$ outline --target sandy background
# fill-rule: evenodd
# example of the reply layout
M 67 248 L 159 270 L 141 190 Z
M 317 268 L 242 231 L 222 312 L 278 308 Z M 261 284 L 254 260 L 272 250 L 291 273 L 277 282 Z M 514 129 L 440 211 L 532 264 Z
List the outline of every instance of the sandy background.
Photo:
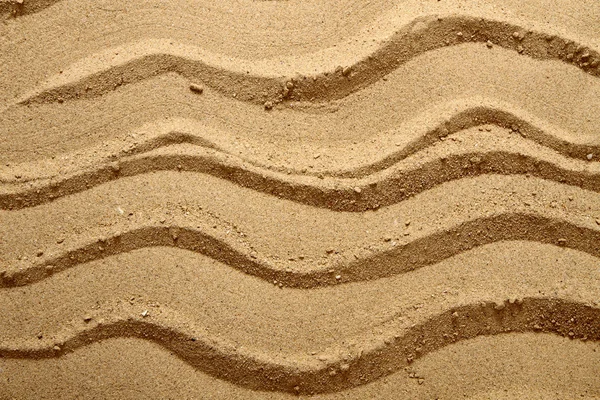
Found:
M 595 0 L 466 1 L 458 0 L 304 0 L 170 1 L 0 0 L 0 399 L 281 399 L 301 396 L 329 399 L 545 399 L 600 398 L 600 4 Z

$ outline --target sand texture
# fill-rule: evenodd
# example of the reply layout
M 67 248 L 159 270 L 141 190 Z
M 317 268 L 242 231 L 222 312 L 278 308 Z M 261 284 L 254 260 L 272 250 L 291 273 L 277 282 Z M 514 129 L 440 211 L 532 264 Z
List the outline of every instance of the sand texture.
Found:
M 596 0 L 369 0 L 147 0 L 0 0 L 0 399 L 392 399 L 600 399 L 600 3 Z

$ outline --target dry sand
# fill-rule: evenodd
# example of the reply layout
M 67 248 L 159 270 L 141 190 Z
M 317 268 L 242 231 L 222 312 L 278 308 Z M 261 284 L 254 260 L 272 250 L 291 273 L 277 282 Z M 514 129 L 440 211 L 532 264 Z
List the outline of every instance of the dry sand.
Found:
M 483 3 L 463 0 L 304 0 L 170 1 L 0 0 L 0 399 L 279 399 L 309 396 L 326 399 L 543 399 L 600 398 L 600 4 L 595 0 L 490 0 Z

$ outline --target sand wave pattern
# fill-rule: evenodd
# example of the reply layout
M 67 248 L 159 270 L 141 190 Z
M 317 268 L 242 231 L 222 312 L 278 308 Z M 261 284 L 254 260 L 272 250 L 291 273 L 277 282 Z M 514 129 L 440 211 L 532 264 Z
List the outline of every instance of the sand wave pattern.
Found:
M 535 31 L 505 22 L 469 16 L 451 15 L 418 17 L 398 29 L 374 51 L 339 66 L 324 65 L 315 73 L 313 68 L 298 71 L 298 63 L 281 59 L 266 60 L 252 63 L 242 70 L 239 66 L 249 64 L 239 60 L 208 53 L 199 47 L 175 43 L 171 40 L 149 39 L 105 51 L 91 56 L 76 63 L 20 99 L 18 104 L 51 103 L 100 96 L 121 86 L 173 71 L 195 82 L 200 82 L 230 97 L 255 103 L 291 101 L 324 101 L 342 98 L 381 79 L 401 65 L 423 53 L 444 47 L 476 42 L 485 43 L 488 47 L 499 46 L 536 59 L 561 61 L 572 65 L 594 76 L 600 76 L 600 54 L 597 49 L 560 36 Z
M 199 370 L 216 377 L 255 390 L 288 392 L 301 394 L 334 392 L 368 383 L 406 367 L 415 359 L 453 343 L 483 335 L 494 335 L 510 332 L 545 332 L 582 340 L 600 341 L 600 309 L 578 302 L 554 298 L 524 298 L 497 303 L 483 301 L 453 308 L 433 315 L 421 316 L 417 324 L 399 324 L 382 334 L 370 334 L 352 339 L 354 346 L 342 345 L 327 349 L 318 354 L 298 354 L 288 357 L 255 352 L 209 337 L 179 314 L 166 308 L 159 313 L 141 315 L 123 307 L 114 309 L 104 318 L 84 324 L 80 323 L 55 335 L 52 339 L 43 339 L 22 343 L 0 342 L 0 356 L 10 358 L 44 358 L 57 357 L 94 342 L 116 337 L 135 337 L 157 342 Z
M 7 158 L 0 167 L 0 293 L 6 321 L 0 328 L 0 359 L 34 360 L 58 358 L 107 339 L 138 338 L 195 372 L 267 395 L 327 394 L 355 388 L 410 369 L 415 360 L 465 340 L 508 333 L 542 333 L 584 342 L 600 343 L 599 269 L 600 247 L 600 138 L 595 117 L 600 69 L 600 45 L 595 28 L 576 15 L 582 7 L 507 4 L 472 5 L 458 0 L 439 6 L 419 2 L 342 7 L 334 1 L 313 6 L 233 4 L 229 10 L 211 3 L 162 5 L 133 2 L 124 8 L 92 10 L 102 4 L 64 3 L 59 0 L 0 0 L 0 18 L 19 17 L 4 22 L 7 71 L 0 111 L 4 117 Z M 480 361 L 473 361 L 473 376 L 491 371 Z M 67 27 L 39 40 L 58 24 Z M 22 65 L 32 65 L 32 74 L 23 76 Z M 330 23 L 336 12 L 342 20 Z
M 507 212 L 479 217 L 441 227 L 437 226 L 429 232 L 385 250 L 381 249 L 367 256 L 357 257 L 335 265 L 335 274 L 331 273 L 331 265 L 315 264 L 307 260 L 302 267 L 289 268 L 286 264 L 255 252 L 247 245 L 213 235 L 196 227 L 181 225 L 166 226 L 158 221 L 154 224 L 140 223 L 112 227 L 114 234 L 71 243 L 66 248 L 48 249 L 47 255 L 38 261 L 26 265 L 20 264 L 0 273 L 0 287 L 23 286 L 45 279 L 58 272 L 95 260 L 145 247 L 167 246 L 190 250 L 205 255 L 248 274 L 272 282 L 278 282 L 283 286 L 302 288 L 311 288 L 338 284 L 346 282 L 372 280 L 403 273 L 433 264 L 476 247 L 495 242 L 511 240 L 520 240 L 552 244 L 582 251 L 600 258 L 600 230 L 582 225 L 566 216 L 562 218 L 549 217 L 533 212 Z

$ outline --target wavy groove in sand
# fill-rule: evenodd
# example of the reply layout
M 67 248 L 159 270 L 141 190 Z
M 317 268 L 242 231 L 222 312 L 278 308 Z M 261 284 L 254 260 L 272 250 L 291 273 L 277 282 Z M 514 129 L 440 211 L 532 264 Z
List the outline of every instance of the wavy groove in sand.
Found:
M 332 274 L 329 265 L 317 265 L 306 262 L 303 268 L 296 267 L 292 269 L 280 262 L 254 252 L 247 246 L 205 232 L 195 227 L 187 227 L 182 225 L 169 227 L 159 223 L 124 227 L 112 227 L 113 232 L 123 228 L 124 232 L 70 244 L 67 249 L 49 251 L 47 256 L 38 262 L 18 266 L 0 273 L 0 287 L 22 286 L 45 279 L 53 274 L 86 262 L 145 247 L 172 246 L 200 253 L 249 274 L 271 282 L 276 281 L 287 287 L 308 288 L 338 284 L 344 282 L 371 280 L 402 273 L 433 264 L 478 246 L 505 240 L 520 240 L 559 245 L 600 257 L 600 230 L 582 226 L 567 219 L 551 218 L 535 213 L 514 213 L 506 212 L 459 222 L 453 225 L 435 228 L 432 232 L 370 255 L 335 264 L 336 272 Z
M 408 365 L 414 359 L 435 351 L 449 344 L 483 335 L 493 335 L 509 332 L 546 332 L 584 340 L 600 341 L 600 308 L 568 300 L 540 298 L 524 298 L 499 304 L 486 302 L 461 306 L 434 315 L 422 316 L 416 324 L 401 324 L 379 335 L 369 334 L 352 340 L 354 346 L 347 344 L 327 349 L 318 355 L 298 354 L 288 358 L 277 355 L 257 353 L 207 336 L 181 316 L 167 309 L 146 318 L 122 309 L 113 310 L 102 321 L 85 324 L 79 323 L 50 339 L 16 343 L 0 342 L 0 356 L 14 358 L 43 358 L 56 357 L 90 343 L 113 337 L 136 337 L 157 342 L 199 370 L 242 386 L 257 390 L 303 393 L 319 393 L 334 392 L 364 384 L 390 374 Z
M 295 63 L 280 59 L 257 62 L 245 70 L 240 70 L 241 61 L 206 52 L 198 47 L 173 43 L 169 40 L 150 39 L 116 48 L 89 57 L 71 66 L 61 74 L 52 78 L 40 87 L 22 97 L 19 104 L 48 103 L 99 96 L 121 86 L 168 72 L 174 72 L 192 80 L 202 82 L 228 96 L 255 103 L 292 101 L 323 101 L 341 98 L 379 80 L 399 66 L 420 54 L 440 48 L 472 42 L 486 43 L 490 46 L 497 45 L 537 59 L 557 60 L 571 64 L 594 76 L 600 76 L 600 55 L 596 49 L 559 36 L 533 31 L 509 23 L 470 16 L 452 15 L 443 17 L 432 16 L 418 17 L 411 22 L 399 28 L 371 54 L 362 54 L 348 61 L 344 67 L 322 66 L 318 73 L 311 70 L 297 72 Z
M 339 211 L 359 212 L 397 203 L 442 183 L 467 177 L 493 173 L 506 175 L 526 174 L 594 191 L 600 191 L 600 164 L 569 159 L 529 140 L 519 137 L 497 142 L 491 134 L 466 133 L 461 137 L 460 144 L 449 141 L 433 143 L 447 130 L 444 126 L 426 134 L 405 148 L 366 167 L 360 167 L 353 171 L 324 173 L 319 177 L 291 171 L 286 172 L 273 170 L 258 163 L 230 155 L 197 137 L 184 132 L 172 132 L 151 140 L 132 152 L 139 153 L 77 171 L 47 178 L 26 178 L 21 182 L 15 180 L 0 187 L 0 209 L 9 210 L 35 206 L 128 176 L 166 170 L 205 173 L 254 190 L 308 205 Z M 380 171 L 392 162 L 397 163 Z M 164 147 L 148 150 L 156 145 Z M 347 175 L 360 177 L 350 179 Z
M 359 178 L 388 168 L 395 163 L 431 146 L 441 139 L 470 128 L 485 125 L 493 125 L 517 132 L 525 138 L 555 151 L 567 157 L 588 160 L 588 155 L 600 153 L 600 145 L 557 128 L 522 110 L 504 102 L 482 97 L 471 97 L 434 106 L 407 121 L 402 121 L 398 128 L 386 132 L 385 136 L 404 139 L 404 145 L 394 151 L 387 151 L 382 158 L 362 165 L 319 172 L 304 171 L 303 175 L 319 175 L 347 178 Z M 235 156 L 236 151 L 221 140 L 222 146 L 216 143 L 216 137 L 227 136 L 222 132 L 214 132 L 195 120 L 177 118 L 173 120 L 150 122 L 135 131 L 135 143 L 130 149 L 121 150 L 122 144 L 109 142 L 72 157 L 78 160 L 93 158 L 92 165 L 98 165 L 105 159 L 115 160 L 122 157 L 139 154 L 174 144 L 191 144 Z M 45 171 L 40 175 L 31 177 L 25 176 L 20 182 L 53 178 L 60 174 L 71 174 L 91 167 L 80 162 L 66 171 L 53 169 L 48 164 L 38 169 Z M 277 167 L 256 159 L 240 157 L 244 161 L 258 167 L 287 173 L 300 174 L 298 169 Z M 14 175 L 28 175 L 20 169 L 31 169 L 30 164 L 22 164 L 0 175 L 0 182 L 15 184 Z M 96 154 L 108 153 L 104 158 Z

